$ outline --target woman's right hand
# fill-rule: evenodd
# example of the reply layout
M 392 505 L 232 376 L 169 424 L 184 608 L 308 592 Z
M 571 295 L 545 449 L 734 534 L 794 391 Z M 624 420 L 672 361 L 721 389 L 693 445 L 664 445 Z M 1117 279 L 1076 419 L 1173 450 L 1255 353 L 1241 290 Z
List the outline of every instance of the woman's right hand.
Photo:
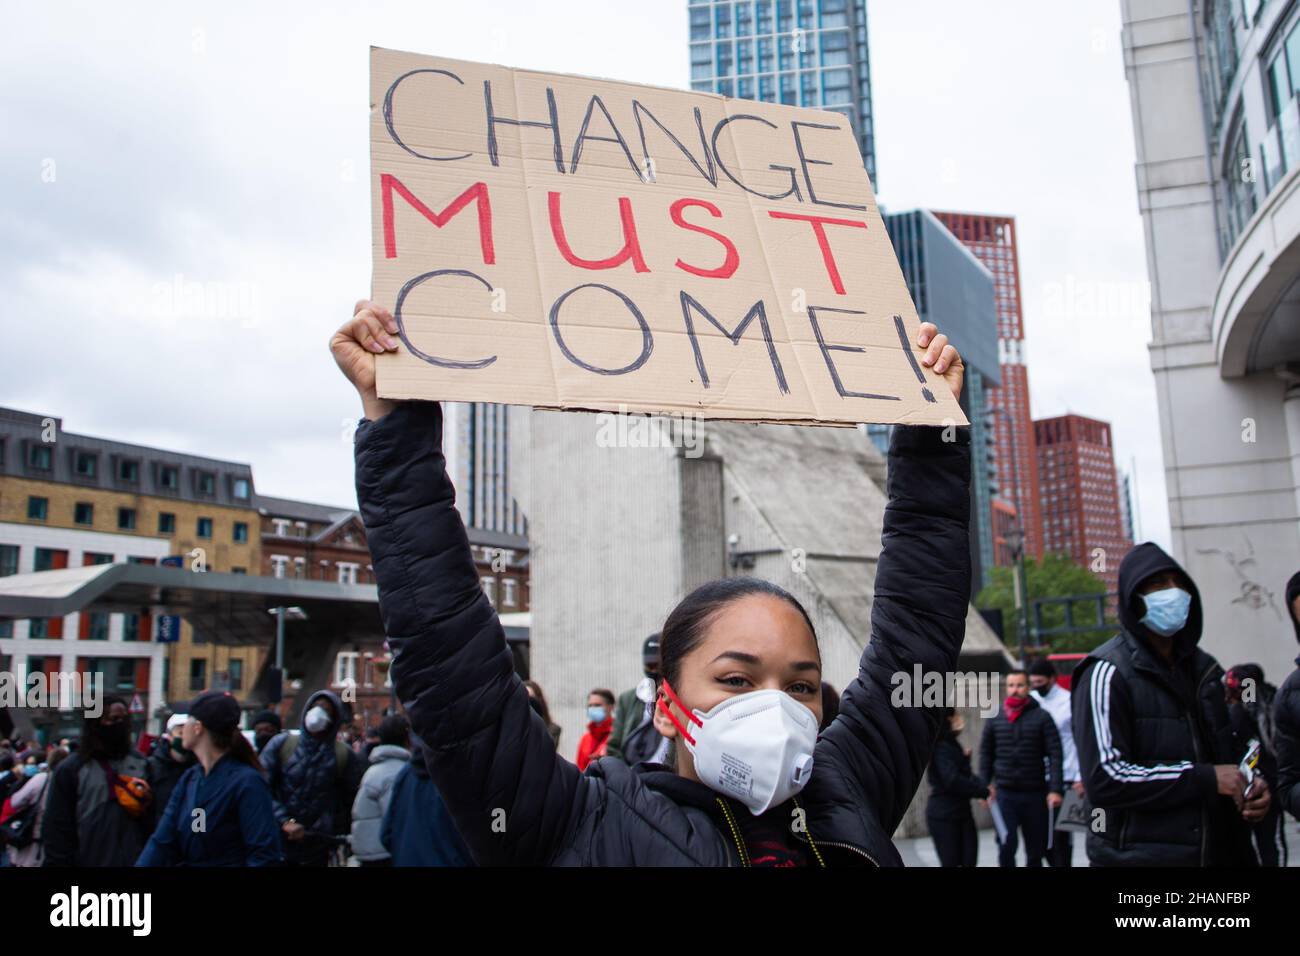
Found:
M 355 305 L 353 317 L 334 334 L 330 342 L 331 352 L 339 368 L 356 389 L 362 401 L 365 417 L 373 421 L 383 417 L 395 407 L 395 402 L 378 398 L 376 390 L 375 355 L 398 350 L 400 343 L 396 336 L 398 329 L 395 319 L 387 309 L 368 300 L 361 300 Z

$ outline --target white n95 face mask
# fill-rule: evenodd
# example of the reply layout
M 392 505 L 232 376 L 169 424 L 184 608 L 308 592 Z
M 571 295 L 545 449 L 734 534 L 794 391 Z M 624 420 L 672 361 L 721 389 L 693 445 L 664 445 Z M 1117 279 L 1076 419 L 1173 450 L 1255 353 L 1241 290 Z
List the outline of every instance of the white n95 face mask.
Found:
M 693 733 L 679 722 L 663 698 L 657 704 L 682 735 L 685 746 L 693 755 L 696 774 L 706 786 L 745 805 L 756 816 L 796 795 L 805 787 L 811 775 L 818 725 L 814 712 L 782 691 L 767 689 L 729 697 L 707 712 L 686 709 L 666 680 L 662 683 L 666 694 L 697 728 Z
M 304 719 L 304 724 L 307 730 L 312 733 L 318 733 L 324 730 L 329 726 L 330 720 L 328 713 L 318 705 L 310 709 Z

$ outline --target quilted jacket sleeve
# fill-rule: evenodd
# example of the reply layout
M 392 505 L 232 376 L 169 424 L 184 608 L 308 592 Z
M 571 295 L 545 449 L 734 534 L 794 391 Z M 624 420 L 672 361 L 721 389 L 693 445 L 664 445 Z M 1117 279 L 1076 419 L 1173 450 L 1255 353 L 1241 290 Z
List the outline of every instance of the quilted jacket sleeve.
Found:
M 570 837 L 578 812 L 580 772 L 558 756 L 545 723 L 530 708 L 526 690 L 515 673 L 500 621 L 481 587 L 464 526 L 457 510 L 441 447 L 442 412 L 436 403 L 406 402 L 376 422 L 363 421 L 356 433 L 356 485 L 378 585 L 381 618 L 395 657 L 392 669 L 396 690 L 427 749 L 427 765 L 460 833 L 479 864 L 547 864 Z
M 953 672 L 964 636 L 972 576 L 969 547 L 970 430 L 900 425 L 895 428 L 889 455 L 888 495 L 873 600 L 870 639 L 860 659 L 859 673 L 843 692 L 839 714 L 820 738 L 815 758 L 819 767 L 834 767 L 864 798 L 864 809 L 873 808 L 887 834 L 895 830 L 922 779 L 937 737 L 942 708 L 895 706 L 891 699 L 900 673 L 910 679 L 918 665 L 923 674 Z

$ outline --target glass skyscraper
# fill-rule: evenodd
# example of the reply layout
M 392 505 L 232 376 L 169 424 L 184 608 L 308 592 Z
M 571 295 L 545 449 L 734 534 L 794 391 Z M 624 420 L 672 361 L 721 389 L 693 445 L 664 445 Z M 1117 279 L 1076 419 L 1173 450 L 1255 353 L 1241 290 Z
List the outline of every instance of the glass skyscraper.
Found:
M 832 110 L 841 113 L 850 119 L 869 175 L 877 190 L 867 29 L 866 0 L 692 0 L 689 4 L 692 90 L 748 99 Z
M 997 389 L 1001 380 L 998 343 L 998 318 L 995 277 L 987 267 L 928 210 L 913 210 L 882 217 L 920 319 L 934 323 L 960 345 L 966 372 L 960 403 L 971 423 L 972 465 L 971 488 L 972 517 L 971 544 L 973 585 L 977 590 L 987 584 L 989 569 L 995 565 L 997 546 L 994 503 L 997 492 L 993 437 L 989 416 L 989 393 Z M 883 453 L 887 451 L 890 426 L 868 425 L 868 433 Z

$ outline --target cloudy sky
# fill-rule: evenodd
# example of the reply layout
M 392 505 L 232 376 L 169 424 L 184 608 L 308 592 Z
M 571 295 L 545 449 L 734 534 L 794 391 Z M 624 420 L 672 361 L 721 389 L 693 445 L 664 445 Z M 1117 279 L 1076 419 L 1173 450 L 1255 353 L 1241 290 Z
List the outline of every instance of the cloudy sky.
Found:
M 345 505 L 355 503 L 345 422 L 356 419 L 357 401 L 328 358 L 326 339 L 369 288 L 368 55 L 369 45 L 668 86 L 689 86 L 686 0 L 481 0 L 475 3 L 151 4 L 22 4 L 10 8 L 0 47 L 8 81 L 0 85 L 0 182 L 0 283 L 11 302 L 3 319 L 6 357 L 0 404 L 61 416 L 67 429 L 253 463 L 260 492 Z M 1038 418 L 1070 411 L 1112 421 L 1121 466 L 1136 461 L 1143 535 L 1167 543 L 1168 529 L 1154 391 L 1149 366 L 1145 255 L 1134 187 L 1132 132 L 1120 44 L 1119 3 L 1047 4 L 1037 0 L 871 0 L 869 19 L 881 202 L 893 212 L 918 207 L 1001 213 L 1017 217 L 1033 412 Z

